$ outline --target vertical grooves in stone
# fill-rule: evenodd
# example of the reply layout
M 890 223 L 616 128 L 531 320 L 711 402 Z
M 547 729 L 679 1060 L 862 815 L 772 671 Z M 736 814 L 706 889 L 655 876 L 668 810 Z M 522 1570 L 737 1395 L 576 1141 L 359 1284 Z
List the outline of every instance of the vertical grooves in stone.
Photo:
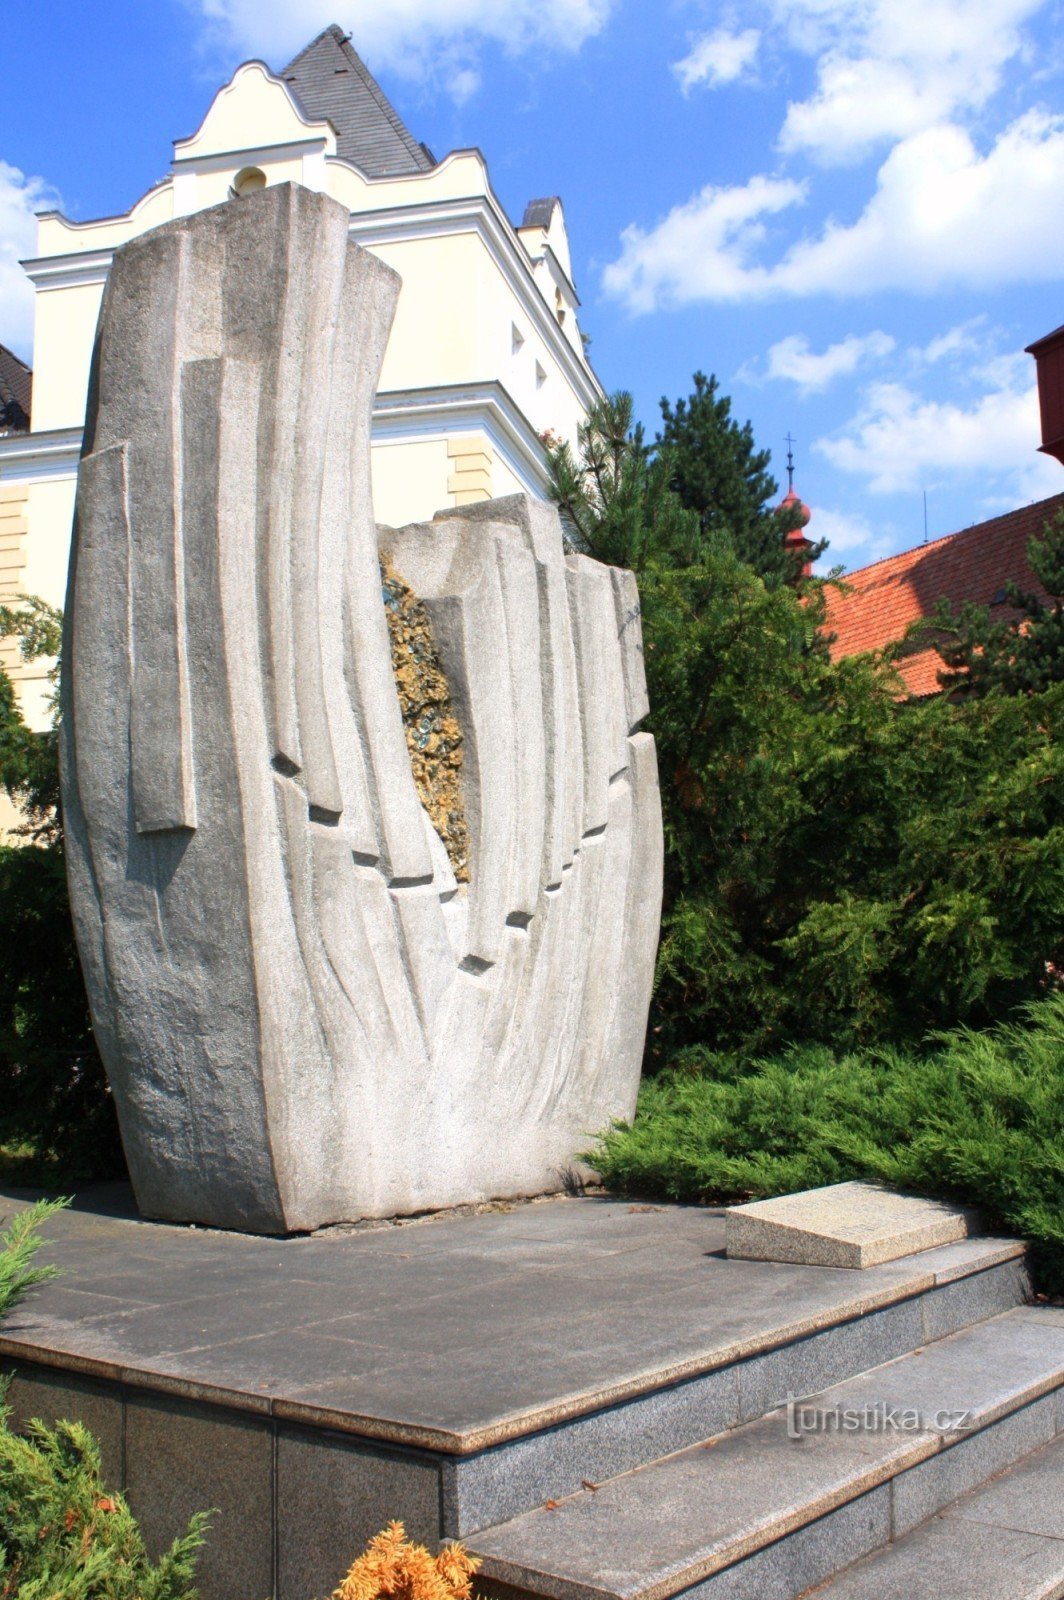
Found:
M 520 496 L 386 534 L 397 571 L 423 608 L 460 732 L 461 767 L 441 833 L 464 811 L 470 886 L 459 893 L 463 849 L 449 854 L 432 824 L 433 794 L 415 784 L 392 660 L 369 483 L 372 402 L 399 289 L 394 272 L 347 241 L 348 214 L 328 197 L 284 185 L 158 229 L 118 251 L 104 303 L 69 602 L 64 763 L 72 903 L 98 1034 L 115 1092 L 137 1195 L 147 1213 L 262 1231 L 287 1231 L 549 1188 L 595 1129 L 634 1108 L 657 930 L 662 838 L 652 738 L 628 733 L 646 711 L 635 582 L 582 556 L 566 560 L 556 511 Z

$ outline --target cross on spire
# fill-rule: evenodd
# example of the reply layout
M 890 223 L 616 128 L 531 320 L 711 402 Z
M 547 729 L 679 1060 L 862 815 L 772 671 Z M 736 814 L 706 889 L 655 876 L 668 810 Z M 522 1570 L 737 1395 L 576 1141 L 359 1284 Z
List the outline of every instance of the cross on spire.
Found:
M 789 432 L 785 438 L 788 445 L 787 465 L 788 477 L 788 491 L 793 493 L 794 485 L 794 467 L 793 448 L 795 441 Z

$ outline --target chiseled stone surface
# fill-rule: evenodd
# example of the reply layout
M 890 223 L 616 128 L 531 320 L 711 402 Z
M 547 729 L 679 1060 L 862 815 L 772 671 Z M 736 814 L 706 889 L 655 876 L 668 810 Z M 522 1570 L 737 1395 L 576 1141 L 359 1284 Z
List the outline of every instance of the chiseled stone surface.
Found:
M 861 1182 L 847 1182 L 727 1209 L 727 1252 L 730 1257 L 854 1269 L 873 1267 L 909 1254 L 953 1243 L 968 1237 L 972 1215 L 956 1207 Z
M 421 800 L 409 758 L 385 615 L 369 470 L 370 410 L 400 282 L 391 268 L 349 242 L 346 208 L 298 186 L 280 185 L 151 231 L 117 251 L 103 302 L 80 474 L 64 645 L 62 778 L 72 907 L 98 1042 L 111 1080 L 137 1196 L 144 1214 L 269 1234 L 557 1189 L 591 1133 L 634 1110 L 659 922 L 663 838 L 653 739 L 637 727 L 648 709 L 633 577 L 564 551 L 557 511 L 519 497 L 383 536 L 384 551 L 427 615 L 462 735 L 461 783 L 471 882 L 462 884 Z

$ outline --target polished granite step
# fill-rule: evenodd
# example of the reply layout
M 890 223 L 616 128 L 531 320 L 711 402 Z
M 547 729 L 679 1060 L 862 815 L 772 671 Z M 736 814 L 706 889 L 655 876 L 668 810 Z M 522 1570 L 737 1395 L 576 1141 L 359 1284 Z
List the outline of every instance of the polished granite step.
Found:
M 1053 1436 L 1062 1421 L 1059 1392 L 1064 1388 L 1064 1313 L 1022 1307 L 973 1326 L 703 1443 L 484 1530 L 468 1541 L 492 1593 L 547 1596 L 552 1600 L 664 1600 L 687 1591 L 714 1600 L 787 1600 L 890 1539 L 893 1530 L 925 1519 L 964 1491 Z
M 916 1600 L 923 1595 L 938 1600 L 1060 1600 L 1064 1595 L 1064 1437 L 1059 1437 L 979 1489 L 960 1498 L 945 1511 L 923 1523 L 896 1542 L 806 1594 L 803 1600 Z

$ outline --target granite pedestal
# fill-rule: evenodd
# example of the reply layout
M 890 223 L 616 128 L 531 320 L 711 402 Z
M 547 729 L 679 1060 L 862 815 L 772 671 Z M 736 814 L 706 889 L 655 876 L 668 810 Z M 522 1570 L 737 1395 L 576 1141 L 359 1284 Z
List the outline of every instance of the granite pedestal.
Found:
M 1013 1241 L 973 1239 L 859 1272 L 726 1259 L 722 1212 L 597 1198 L 557 1199 L 463 1216 L 286 1239 L 261 1238 L 139 1221 L 127 1192 L 92 1192 L 49 1224 L 47 1254 L 63 1276 L 35 1291 L 0 1329 L 0 1370 L 15 1370 L 11 1396 L 17 1418 L 80 1416 L 99 1437 L 109 1481 L 124 1488 L 157 1552 L 198 1508 L 218 1508 L 200 1579 L 204 1600 L 308 1600 L 327 1594 L 368 1537 L 395 1516 L 420 1540 L 460 1535 L 476 1546 L 477 1532 L 761 1417 L 789 1395 L 845 1380 L 1023 1302 L 1023 1247 Z M 0 1195 L 0 1214 L 9 1215 L 29 1198 L 11 1191 Z

